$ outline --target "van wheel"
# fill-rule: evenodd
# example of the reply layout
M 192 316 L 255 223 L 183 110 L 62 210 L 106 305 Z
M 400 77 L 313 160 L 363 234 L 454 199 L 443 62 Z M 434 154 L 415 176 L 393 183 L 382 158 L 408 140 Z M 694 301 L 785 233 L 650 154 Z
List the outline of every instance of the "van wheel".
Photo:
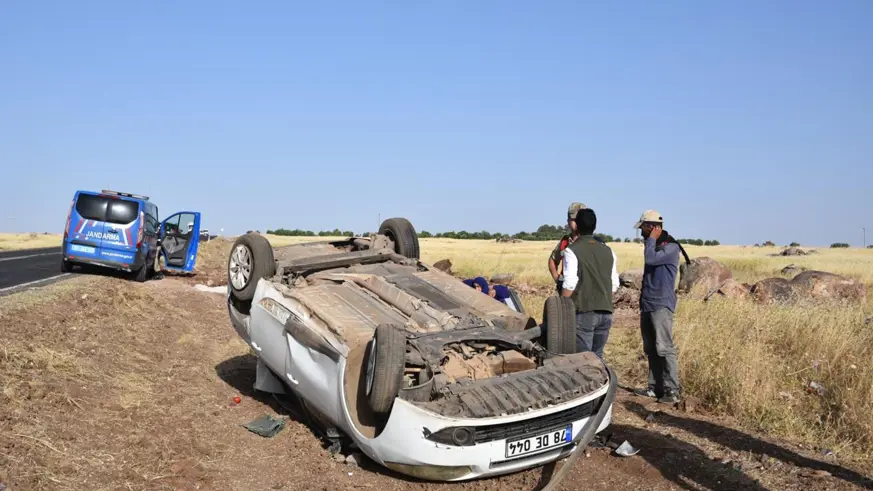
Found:
M 546 330 L 546 348 L 550 353 L 558 355 L 563 354 L 571 354 L 576 352 L 575 321 L 575 305 L 570 298 L 559 296 L 551 296 L 545 301 L 543 316 L 543 323 Z
M 416 260 L 420 258 L 420 252 L 418 236 L 412 224 L 406 218 L 389 218 L 381 223 L 378 233 L 386 236 L 395 242 L 395 251 L 402 256 Z
M 149 269 L 148 264 L 144 263 L 139 269 L 133 272 L 133 277 L 134 281 L 139 282 L 146 282 L 149 278 Z
M 62 258 L 62 262 L 61 271 L 65 273 L 69 273 L 73 271 L 73 264 L 70 262 Z
M 392 324 L 379 324 L 376 329 L 374 336 L 368 347 L 366 366 L 366 393 L 370 407 L 377 414 L 386 414 L 390 411 L 402 385 L 405 364 L 406 346 L 406 337 L 404 331 Z
M 232 246 L 227 265 L 227 280 L 230 287 L 231 295 L 238 301 L 245 304 L 251 301 L 254 296 L 258 281 L 262 278 L 270 278 L 276 273 L 276 267 L 272 247 L 266 238 L 256 233 L 249 233 L 238 238 Z

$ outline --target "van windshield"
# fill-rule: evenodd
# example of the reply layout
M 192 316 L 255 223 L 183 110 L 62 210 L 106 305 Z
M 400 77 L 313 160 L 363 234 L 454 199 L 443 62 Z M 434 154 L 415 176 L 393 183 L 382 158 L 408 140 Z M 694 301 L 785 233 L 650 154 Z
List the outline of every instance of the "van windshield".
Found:
M 121 224 L 127 224 L 133 222 L 138 217 L 138 203 L 121 199 L 113 199 L 94 195 L 84 194 L 80 194 L 76 203 L 76 210 L 84 219 Z

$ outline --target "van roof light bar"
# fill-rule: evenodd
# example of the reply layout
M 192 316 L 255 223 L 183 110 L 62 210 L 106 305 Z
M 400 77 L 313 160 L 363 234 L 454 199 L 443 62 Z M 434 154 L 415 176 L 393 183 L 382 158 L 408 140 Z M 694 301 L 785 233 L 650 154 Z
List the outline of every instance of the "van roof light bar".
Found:
M 148 201 L 149 197 L 147 196 L 134 194 L 130 193 L 126 193 L 110 190 L 101 190 L 102 194 L 122 196 L 145 200 Z

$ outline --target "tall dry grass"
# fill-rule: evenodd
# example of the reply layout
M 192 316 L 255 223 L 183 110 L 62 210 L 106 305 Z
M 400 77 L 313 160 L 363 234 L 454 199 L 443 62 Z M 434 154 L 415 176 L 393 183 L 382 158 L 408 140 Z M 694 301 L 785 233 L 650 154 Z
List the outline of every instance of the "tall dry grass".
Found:
M 677 313 L 675 335 L 679 351 L 680 373 L 685 391 L 700 398 L 714 410 L 736 415 L 762 430 L 795 440 L 828 445 L 832 448 L 851 449 L 870 457 L 873 448 L 873 325 L 866 325 L 867 312 L 863 306 L 834 303 L 823 303 L 788 306 L 764 306 L 741 300 L 713 302 L 683 301 Z

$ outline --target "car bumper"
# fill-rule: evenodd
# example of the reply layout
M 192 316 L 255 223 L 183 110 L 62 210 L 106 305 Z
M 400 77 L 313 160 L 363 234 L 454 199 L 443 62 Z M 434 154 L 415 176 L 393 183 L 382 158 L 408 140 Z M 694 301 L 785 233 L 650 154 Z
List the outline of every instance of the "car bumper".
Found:
M 586 397 L 558 406 L 516 415 L 483 419 L 462 419 L 448 418 L 423 410 L 404 400 L 396 399 L 388 422 L 381 434 L 376 438 L 359 444 L 368 456 L 392 470 L 418 478 L 437 481 L 461 481 L 507 474 L 539 466 L 568 456 L 580 444 L 587 445 L 587 441 L 580 442 L 577 438 L 596 417 L 596 409 L 588 416 L 533 431 L 529 434 L 497 439 L 469 446 L 446 445 L 427 439 L 425 435 L 450 427 L 464 426 L 472 428 L 489 425 L 521 424 L 568 410 L 602 398 L 604 415 L 595 433 L 602 431 L 610 424 L 614 393 L 608 398 L 608 385 Z M 536 452 L 516 457 L 507 457 L 507 442 L 543 434 L 566 425 L 572 425 L 572 441 L 558 446 L 552 446 Z

